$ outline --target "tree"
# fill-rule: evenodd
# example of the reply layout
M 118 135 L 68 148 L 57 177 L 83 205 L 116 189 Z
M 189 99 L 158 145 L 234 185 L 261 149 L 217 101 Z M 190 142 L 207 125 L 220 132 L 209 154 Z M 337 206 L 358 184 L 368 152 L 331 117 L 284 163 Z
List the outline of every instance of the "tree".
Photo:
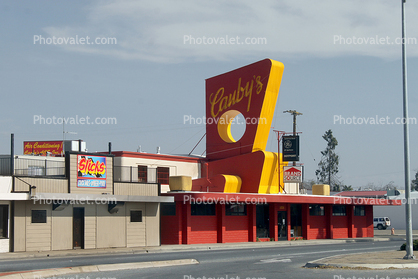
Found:
M 348 185 L 343 185 L 342 190 L 343 191 L 353 191 L 353 189 L 351 185 L 346 186 Z
M 390 182 L 384 185 L 382 183 L 378 183 L 381 185 L 375 185 L 375 183 L 370 182 L 365 186 L 363 190 L 368 191 L 384 191 L 393 190 L 397 190 L 398 186 L 396 185 L 395 185 L 394 181 L 390 181 Z M 361 190 L 361 186 L 360 189 L 358 190 Z
M 316 180 L 311 179 L 310 180 L 304 181 L 303 181 L 301 185 L 301 189 L 312 190 L 312 186 L 316 184 L 315 181 Z
M 335 153 L 335 149 L 338 144 L 337 139 L 333 136 L 331 128 L 330 130 L 326 131 L 322 137 L 327 143 L 325 150 L 321 152 L 322 157 L 320 162 L 318 164 L 318 168 L 315 173 L 317 177 L 318 183 L 326 184 L 330 185 L 331 190 L 336 191 L 340 191 L 340 183 L 338 178 L 336 175 L 340 169 L 338 168 L 339 162 L 339 156 Z

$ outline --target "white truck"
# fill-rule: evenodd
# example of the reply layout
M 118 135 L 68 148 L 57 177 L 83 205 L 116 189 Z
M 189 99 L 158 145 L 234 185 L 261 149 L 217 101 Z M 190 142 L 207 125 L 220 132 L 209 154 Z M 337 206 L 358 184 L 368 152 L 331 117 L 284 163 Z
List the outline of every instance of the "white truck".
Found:
M 375 228 L 376 228 L 380 230 L 386 230 L 390 225 L 390 219 L 387 217 L 374 217 L 374 223 L 373 221 L 374 227 Z

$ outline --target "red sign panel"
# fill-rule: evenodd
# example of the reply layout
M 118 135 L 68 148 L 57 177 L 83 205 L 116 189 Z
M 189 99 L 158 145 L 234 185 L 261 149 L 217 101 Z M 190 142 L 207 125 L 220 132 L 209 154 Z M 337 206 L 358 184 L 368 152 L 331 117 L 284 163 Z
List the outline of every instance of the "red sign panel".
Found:
M 206 80 L 206 154 L 208 159 L 222 159 L 249 153 L 259 150 L 264 150 L 267 142 L 277 98 L 284 67 L 282 63 L 268 59 L 263 60 L 223 74 L 210 78 Z M 241 113 L 244 119 L 240 124 L 245 125 L 245 134 L 239 139 L 234 139 L 231 135 L 231 124 L 235 118 Z
M 61 155 L 63 152 L 63 141 L 25 141 L 24 144 L 24 154 L 32 154 L 36 155 L 41 154 L 46 156 L 47 152 L 55 155 Z

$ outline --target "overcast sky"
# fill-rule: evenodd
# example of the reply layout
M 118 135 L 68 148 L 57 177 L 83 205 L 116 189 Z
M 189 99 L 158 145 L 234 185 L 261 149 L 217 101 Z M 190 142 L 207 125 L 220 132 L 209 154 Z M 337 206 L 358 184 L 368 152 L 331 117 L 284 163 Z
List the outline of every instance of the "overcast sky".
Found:
M 199 118 L 204 117 L 205 79 L 269 57 L 285 64 L 285 69 L 267 150 L 277 152 L 277 141 L 273 130 L 292 132 L 292 117 L 283 110 L 296 110 L 303 113 L 297 120 L 301 138 L 301 161 L 305 166 L 305 179 L 312 179 L 326 143 L 321 136 L 330 128 L 339 142 L 336 150 L 340 157 L 340 176 L 343 183 L 357 188 L 372 183 L 378 186 L 393 182 L 403 189 L 403 126 L 391 123 L 402 116 L 401 32 L 401 1 L 319 0 L 229 1 L 0 1 L 0 60 L 1 109 L 0 114 L 0 154 L 10 153 L 10 134 L 15 133 L 16 154 L 22 154 L 24 140 L 50 140 L 83 139 L 91 152 L 106 150 L 108 142 L 112 142 L 114 150 L 136 151 L 140 145 L 143 151 L 154 153 L 159 145 L 163 154 L 188 154 L 206 131 L 204 125 L 185 123 L 185 117 Z M 407 11 L 409 112 L 411 118 L 417 118 L 418 96 L 418 2 L 407 1 Z M 114 118 L 118 123 L 104 125 L 90 124 L 41 124 L 42 119 L 54 118 L 104 118 Z M 418 169 L 417 122 L 410 124 L 411 160 L 411 178 Z M 206 149 L 203 141 L 193 153 L 201 155 Z M 386 119 L 378 124 L 369 124 L 377 117 Z M 78 44 L 72 44 L 70 39 L 77 39 Z

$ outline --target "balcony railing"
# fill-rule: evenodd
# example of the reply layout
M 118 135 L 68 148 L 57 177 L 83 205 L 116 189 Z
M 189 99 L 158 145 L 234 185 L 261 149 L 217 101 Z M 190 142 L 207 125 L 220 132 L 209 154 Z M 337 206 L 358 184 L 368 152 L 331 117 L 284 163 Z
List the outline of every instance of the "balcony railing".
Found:
M 114 166 L 114 172 L 113 176 L 115 182 L 119 182 L 150 183 L 157 183 L 157 169 L 148 169 L 147 173 L 146 178 L 141 178 L 138 174 L 138 167 L 134 166 Z
M 51 160 L 47 158 L 43 159 L 37 158 L 32 159 L 22 158 L 14 158 L 14 175 L 19 176 L 25 176 L 36 177 L 40 176 L 47 177 L 45 176 L 52 177 L 50 176 L 59 177 L 65 177 L 65 161 L 57 161 Z M 6 157 L 0 158 L 0 175 L 12 175 L 11 168 L 11 160 L 10 156 Z

